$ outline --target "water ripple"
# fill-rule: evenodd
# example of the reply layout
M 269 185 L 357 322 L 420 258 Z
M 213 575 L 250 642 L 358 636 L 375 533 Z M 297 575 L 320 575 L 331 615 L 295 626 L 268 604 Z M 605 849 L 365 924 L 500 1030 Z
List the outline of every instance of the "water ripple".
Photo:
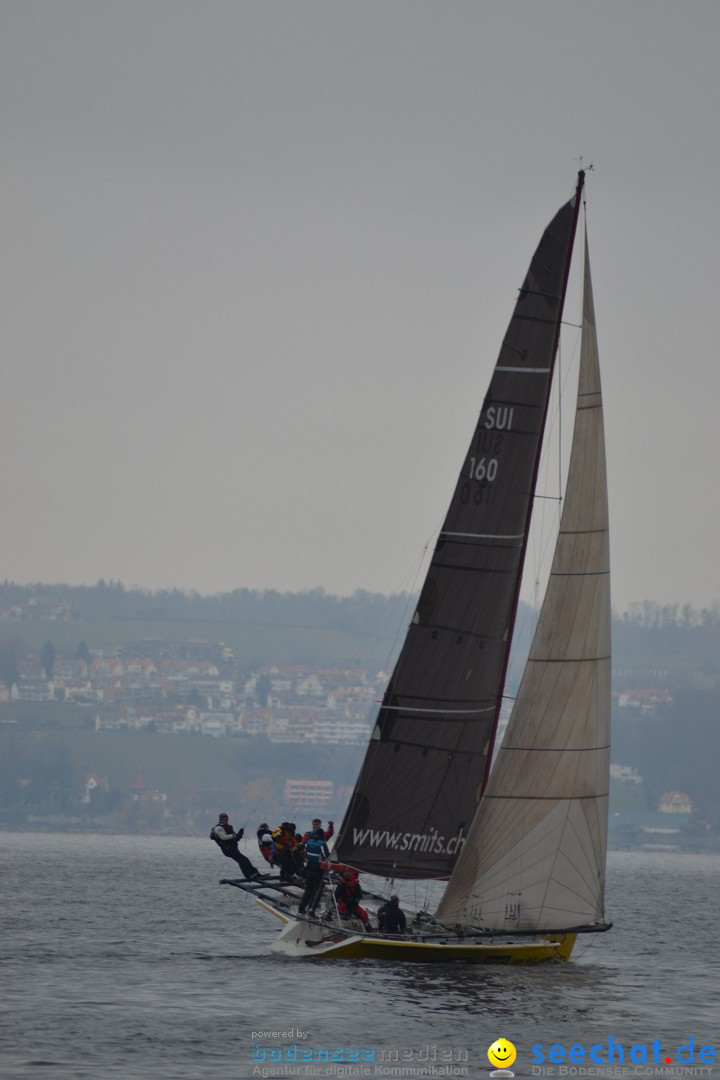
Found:
M 2 985 L 13 994 L 0 1020 L 0 1075 L 8 1080 L 29 1080 L 42 1072 L 58 1080 L 221 1080 L 251 1077 L 252 1031 L 302 1029 L 311 1045 L 413 1049 L 431 1046 L 468 1050 L 473 1076 L 485 1074 L 487 1046 L 500 1035 L 512 1039 L 526 1071 L 534 1043 L 606 1041 L 609 1033 L 627 1046 L 657 1037 L 675 1047 L 693 1033 L 698 1041 L 713 1044 L 717 1022 L 717 962 L 720 934 L 715 915 L 720 869 L 718 856 L 612 853 L 609 865 L 610 916 L 616 925 L 612 933 L 580 941 L 572 964 L 533 968 L 392 964 L 372 960 L 296 963 L 268 954 L 267 946 L 278 925 L 234 890 L 218 889 L 217 852 L 201 839 L 70 836 L 36 836 L 29 860 L 25 837 L 6 833 L 0 853 L 0 908 L 3 912 Z

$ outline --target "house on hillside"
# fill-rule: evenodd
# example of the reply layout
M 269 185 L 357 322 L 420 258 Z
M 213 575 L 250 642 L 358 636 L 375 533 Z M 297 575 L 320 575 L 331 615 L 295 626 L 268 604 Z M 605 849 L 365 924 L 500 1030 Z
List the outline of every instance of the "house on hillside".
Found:
M 82 792 L 79 800 L 81 804 L 90 804 L 94 793 L 101 793 L 108 794 L 110 789 L 107 777 L 102 777 L 92 773 L 85 773 L 82 782 Z
M 285 785 L 284 796 L 286 806 L 294 811 L 314 812 L 318 813 L 326 808 L 332 802 L 334 786 L 331 780 L 312 780 L 288 779 Z
M 686 793 L 677 791 L 670 791 L 663 794 L 660 798 L 658 808 L 658 812 L 666 814 L 693 814 L 693 805 L 691 799 Z
M 289 710 L 272 710 L 268 731 L 268 736 L 271 742 L 302 743 L 312 738 L 315 728 L 315 710 L 287 709 Z
M 322 698 L 325 692 L 323 684 L 319 677 L 314 672 L 304 678 L 298 680 L 295 686 L 295 692 L 297 696 L 302 697 Z
M 167 799 L 167 793 L 151 789 L 146 784 L 141 774 L 138 775 L 130 791 L 130 796 L 134 802 L 147 802 L 166 803 Z
M 622 692 L 617 695 L 617 708 L 632 709 L 643 715 L 654 715 L 658 705 L 672 704 L 672 698 L 669 691 L 665 689 L 643 688 Z
M 256 707 L 244 710 L 241 714 L 240 721 L 242 730 L 248 735 L 264 735 L 268 733 L 272 716 L 272 709 Z
M 611 763 L 610 768 L 610 777 L 622 783 L 639 784 L 643 784 L 643 778 L 633 766 Z

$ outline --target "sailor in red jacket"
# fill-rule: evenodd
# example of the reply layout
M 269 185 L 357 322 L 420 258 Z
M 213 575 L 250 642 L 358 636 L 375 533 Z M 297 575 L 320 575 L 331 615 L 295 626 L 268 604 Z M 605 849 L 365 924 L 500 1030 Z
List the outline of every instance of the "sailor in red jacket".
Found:
M 366 929 L 369 929 L 369 916 L 366 910 L 359 905 L 359 900 L 363 898 L 363 893 L 358 878 L 357 872 L 351 870 L 345 872 L 335 891 L 335 897 L 339 914 L 348 917 L 355 916 L 362 921 Z
M 271 863 L 272 843 L 272 834 L 268 823 L 262 823 L 259 827 L 256 832 L 259 849 L 266 862 Z

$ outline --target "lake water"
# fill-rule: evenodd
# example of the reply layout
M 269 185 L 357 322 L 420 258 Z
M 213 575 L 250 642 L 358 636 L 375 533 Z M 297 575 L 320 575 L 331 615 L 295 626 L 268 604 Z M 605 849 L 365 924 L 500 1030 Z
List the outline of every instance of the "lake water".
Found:
M 4 1080 L 86 1080 L 207 1080 L 291 1075 L 488 1076 L 487 1047 L 501 1036 L 516 1045 L 515 1077 L 576 1075 L 532 1065 L 531 1046 L 621 1043 L 627 1056 L 631 1046 L 661 1040 L 663 1069 L 687 1075 L 678 1065 L 677 1049 L 692 1037 L 696 1066 L 701 1045 L 720 1047 L 720 930 L 717 916 L 720 875 L 720 856 L 665 853 L 610 853 L 608 873 L 608 918 L 616 924 L 611 933 L 581 938 L 571 964 L 523 968 L 400 964 L 372 961 L 292 961 L 269 955 L 266 947 L 280 925 L 240 891 L 217 884 L 235 868 L 208 839 L 0 833 L 0 909 L 2 916 L 0 987 L 5 1004 L 0 1021 L 0 1077 Z M 271 1048 L 290 1058 L 293 1043 L 306 1050 L 343 1049 L 345 1064 L 269 1062 Z M 620 1068 L 597 1064 L 589 1075 L 661 1075 L 662 1069 L 649 1065 Z M 253 1031 L 300 1029 L 307 1039 L 253 1037 Z M 349 1063 L 362 1049 L 375 1057 Z

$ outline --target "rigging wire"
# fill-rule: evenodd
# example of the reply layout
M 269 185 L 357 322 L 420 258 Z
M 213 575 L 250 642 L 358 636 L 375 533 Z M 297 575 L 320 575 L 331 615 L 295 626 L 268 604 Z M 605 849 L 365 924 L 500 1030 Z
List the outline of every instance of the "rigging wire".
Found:
M 564 394 L 569 380 L 576 374 L 580 337 L 576 335 L 570 359 L 563 374 L 562 358 L 558 353 L 558 376 L 555 399 L 549 420 L 549 433 L 550 437 L 547 441 L 548 451 L 544 456 L 542 471 L 547 492 L 548 471 L 552 463 L 551 452 L 557 454 L 558 494 L 544 494 L 535 497 L 542 500 L 543 511 L 545 502 L 551 502 L 556 504 L 553 514 L 553 519 L 549 524 L 543 512 L 533 525 L 534 584 L 536 591 L 548 571 L 548 554 L 552 550 L 559 522 L 567 463 L 563 460 L 566 451 L 562 441 L 562 412 L 564 405 Z M 553 437 L 557 432 L 557 440 Z
M 525 604 L 520 608 L 513 636 L 509 668 L 512 673 L 524 657 L 523 653 L 538 621 L 561 515 L 566 466 L 562 412 L 568 392 L 568 383 L 577 377 L 581 324 L 562 321 L 562 327 L 574 331 L 568 360 L 568 333 L 562 334 L 558 346 L 558 353 L 552 400 L 549 410 L 546 437 L 542 453 L 538 484 L 533 506 L 533 515 L 529 542 L 527 579 L 529 588 L 525 591 Z M 504 698 L 514 701 L 513 695 L 505 693 Z M 555 473 L 554 455 L 557 455 L 557 472 Z

